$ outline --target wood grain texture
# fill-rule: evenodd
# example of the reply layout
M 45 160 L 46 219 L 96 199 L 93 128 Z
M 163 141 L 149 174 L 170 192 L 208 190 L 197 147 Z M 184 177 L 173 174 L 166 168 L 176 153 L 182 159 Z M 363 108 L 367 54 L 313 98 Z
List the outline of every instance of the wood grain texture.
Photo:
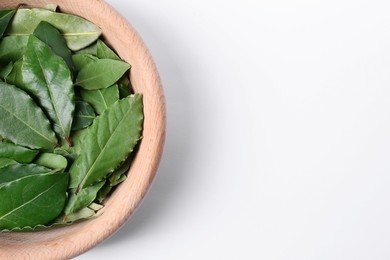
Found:
M 32 0 L 30 1 L 21 1 L 31 7 L 41 7 L 50 3 L 55 3 L 59 5 L 61 11 L 81 16 L 100 26 L 103 31 L 103 35 L 108 43 L 117 51 L 120 57 L 132 65 L 131 80 L 135 92 L 143 94 L 145 120 L 144 125 L 143 138 L 137 154 L 129 173 L 129 178 L 119 186 L 110 198 L 106 201 L 103 215 L 98 218 L 69 226 L 46 231 L 17 233 L 8 233 L 0 234 L 0 259 L 68 259 L 76 256 L 88 250 L 104 240 L 120 228 L 135 210 L 145 195 L 153 180 L 161 158 L 165 137 L 166 122 L 165 113 L 165 102 L 161 82 L 154 63 L 142 40 L 131 25 L 117 12 L 102 0 Z M 9 0 L 1 0 L 0 9 L 13 8 L 22 2 Z

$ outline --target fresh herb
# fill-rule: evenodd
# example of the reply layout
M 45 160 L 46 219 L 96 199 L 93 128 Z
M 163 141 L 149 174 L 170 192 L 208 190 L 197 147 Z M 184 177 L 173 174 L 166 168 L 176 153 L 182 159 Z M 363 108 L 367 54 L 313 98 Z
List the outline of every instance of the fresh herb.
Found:
M 128 76 L 131 66 L 120 59 L 117 53 L 100 39 L 102 31 L 98 26 L 80 17 L 56 12 L 58 5 L 48 5 L 40 9 L 28 9 L 0 10 L 0 223 L 0 231 L 13 231 L 36 230 L 70 223 L 98 216 L 106 198 L 118 184 L 124 181 L 131 164 L 133 153 L 142 135 L 143 116 L 142 95 L 133 94 Z

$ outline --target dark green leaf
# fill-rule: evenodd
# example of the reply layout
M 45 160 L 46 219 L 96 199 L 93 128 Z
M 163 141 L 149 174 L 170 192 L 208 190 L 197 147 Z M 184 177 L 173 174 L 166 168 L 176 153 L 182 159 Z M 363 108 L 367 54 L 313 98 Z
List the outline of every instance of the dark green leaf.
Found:
M 91 90 L 81 90 L 80 92 L 83 99 L 93 106 L 97 114 L 102 114 L 104 110 L 106 110 L 109 106 L 113 104 L 117 101 L 119 100 L 119 94 L 118 85 L 115 84 L 114 86 L 105 89 Z
M 11 62 L 6 65 L 7 66 L 2 66 L 0 65 L 1 66 L 0 71 L 0 78 L 4 80 L 2 81 L 5 81 L 5 79 L 11 72 L 13 68 L 13 62 Z
M 20 164 L 16 163 L 18 164 L 14 164 L 1 168 L 0 169 L 0 188 L 6 184 L 10 182 L 18 180 L 18 179 L 34 175 L 52 173 L 54 173 L 54 171 L 45 167 L 33 164 Z
M 35 162 L 34 163 L 38 165 L 44 166 L 51 169 L 58 170 L 64 170 L 67 166 L 68 163 L 66 158 L 61 155 L 52 153 L 41 153 Z
M 41 148 L 46 149 L 53 149 L 57 142 L 54 132 L 52 131 L 48 120 L 42 111 L 34 102 L 31 97 L 21 90 L 13 86 L 6 83 L 0 82 L 0 135 L 16 144 L 28 147 L 32 149 L 37 149 Z
M 26 49 L 28 41 L 29 36 L 9 36 L 3 38 L 0 43 L 0 63 L 4 64 L 5 63 L 9 63 L 10 61 L 15 62 L 21 59 Z
M 121 60 L 117 54 L 109 47 L 103 42 L 104 41 L 99 40 L 97 42 L 97 57 L 100 59 L 106 59 Z
M 0 38 L 1 38 L 7 29 L 8 26 L 12 18 L 15 14 L 16 10 L 15 9 L 13 10 L 0 10 Z
M 28 226 L 33 227 L 40 224 L 44 226 L 57 217 L 62 211 L 64 207 L 66 199 L 66 191 L 68 183 L 68 173 L 56 173 L 54 174 L 37 174 L 15 180 L 8 183 L 0 188 L 0 229 L 5 229 L 22 228 Z
M 76 54 L 72 56 L 72 59 L 76 70 L 79 71 L 85 67 L 89 64 L 98 60 L 98 58 L 92 55 L 88 54 Z
M 119 95 L 121 99 L 131 95 L 133 94 L 132 89 L 131 83 L 128 77 L 128 75 L 124 75 L 118 82 L 119 91 Z
M 109 87 L 113 85 L 130 69 L 130 65 L 124 62 L 115 60 L 107 59 L 101 59 L 97 61 L 92 63 L 81 69 L 79 73 L 75 84 L 82 87 L 87 90 L 103 89 Z
M 98 202 L 99 201 L 101 203 L 104 201 L 113 189 L 113 185 L 112 187 L 111 184 L 109 180 L 107 180 L 104 185 L 99 191 L 96 198 Z
M 59 30 L 50 24 L 44 21 L 42 21 L 35 30 L 33 34 L 39 39 L 44 42 L 51 47 L 52 51 L 57 55 L 63 58 L 67 64 L 71 72 L 75 71 L 74 70 L 74 66 L 72 60 L 72 54 L 66 43 L 65 38 L 61 34 Z
M 30 36 L 23 62 L 22 70 L 23 82 L 23 88 L 36 99 L 39 104 L 44 110 L 53 124 L 55 132 L 65 140 L 69 140 L 75 104 L 74 97 L 74 90 L 70 72 L 66 64 L 62 58 L 54 54 L 50 47 L 34 36 Z
M 96 118 L 94 123 L 88 130 L 83 143 L 83 148 L 80 155 L 70 169 L 71 179 L 71 188 L 76 188 L 81 189 L 92 184 L 99 182 L 116 169 L 129 155 L 133 150 L 140 138 L 141 134 L 143 120 L 142 103 L 142 95 L 134 95 L 119 101 L 111 106 L 100 116 Z
M 31 35 L 41 21 L 45 21 L 51 24 L 59 30 L 65 38 L 68 46 L 71 50 L 76 51 L 81 49 L 91 44 L 97 40 L 101 34 L 101 29 L 92 23 L 80 17 L 62 13 L 57 13 L 41 9 L 19 9 L 16 13 L 8 31 L 7 32 L 8 35 Z
M 91 105 L 86 102 L 82 101 L 76 101 L 76 106 L 73 124 L 72 125 L 72 131 L 77 131 L 86 128 L 92 124 L 94 119 L 95 119 L 95 115 L 94 110 Z
M 0 142 L 0 158 L 5 158 L 12 159 L 18 162 L 23 163 L 28 163 L 32 161 L 36 156 L 39 152 L 38 150 L 31 150 L 27 148 L 10 143 L 6 142 Z
M 70 191 L 70 197 L 66 205 L 65 210 L 65 215 L 69 215 L 76 212 L 85 207 L 89 206 L 96 198 L 98 192 L 103 186 L 105 182 L 103 182 L 96 184 L 97 185 L 87 187 L 81 190 L 76 194 L 76 190 L 74 189 Z

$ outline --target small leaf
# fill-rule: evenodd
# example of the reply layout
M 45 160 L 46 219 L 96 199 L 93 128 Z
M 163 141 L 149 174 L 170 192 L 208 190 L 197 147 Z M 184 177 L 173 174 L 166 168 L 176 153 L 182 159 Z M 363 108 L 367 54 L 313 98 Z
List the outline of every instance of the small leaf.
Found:
M 28 163 L 32 161 L 36 156 L 39 152 L 38 150 L 31 150 L 27 148 L 10 143 L 6 142 L 0 142 L 0 157 L 2 158 L 6 158 L 14 160 L 21 163 Z
M 83 99 L 93 106 L 97 114 L 102 114 L 104 110 L 106 110 L 109 106 L 113 104 L 117 101 L 119 100 L 119 95 L 118 84 L 117 86 L 116 84 L 111 87 L 105 89 L 91 90 L 81 90 L 80 92 Z
M 76 101 L 76 106 L 74 118 L 72 126 L 72 131 L 77 131 L 86 128 L 92 124 L 95 118 L 95 115 L 94 110 L 91 105 L 86 102 L 82 101 Z
M 34 175 L 52 173 L 54 173 L 54 171 L 45 167 L 33 164 L 20 164 L 16 163 L 18 164 L 12 164 L 6 167 L 0 168 L 0 188 L 10 182 L 18 180 L 18 179 Z
M 26 52 L 23 59 L 22 73 L 23 83 L 23 89 L 27 91 L 31 96 L 37 100 L 39 105 L 43 108 L 51 121 L 54 125 L 54 131 L 65 140 L 68 141 L 70 133 L 74 110 L 75 103 L 74 98 L 74 90 L 70 72 L 66 64 L 62 58 L 54 54 L 49 46 L 34 36 L 30 36 Z
M 42 111 L 34 102 L 31 97 L 21 90 L 13 86 L 6 83 L 0 82 L 0 135 L 16 144 L 34 149 L 53 149 L 57 142 L 54 132 L 52 131 L 48 120 Z
M 135 95 L 119 101 L 111 106 L 100 116 L 96 118 L 94 123 L 88 130 L 83 143 L 83 148 L 80 155 L 70 169 L 71 179 L 71 183 L 70 188 L 78 188 L 78 190 L 101 181 L 108 175 L 114 171 L 129 155 L 132 151 L 140 138 L 141 134 L 143 120 L 142 103 L 142 99 L 141 95 Z
M 9 62 L 11 63 L 7 63 L 9 64 L 5 66 L 2 66 L 0 69 L 0 78 L 4 80 L 5 82 L 5 79 L 11 72 L 13 68 L 13 62 Z
M 132 89 L 131 83 L 127 75 L 125 75 L 118 81 L 119 95 L 121 99 L 129 96 L 133 94 Z
M 23 86 L 22 70 L 23 60 L 21 59 L 14 63 L 12 68 L 11 70 L 5 78 L 5 82 L 9 84 L 14 85 L 20 88 Z
M 12 10 L 0 10 L 0 38 L 2 37 L 6 30 L 11 20 L 15 14 L 16 10 L 14 9 Z
M 17 162 L 13 160 L 5 158 L 0 158 L 0 168 L 6 167 L 10 165 L 17 164 Z
M 70 197 L 66 205 L 65 210 L 65 215 L 69 215 L 76 212 L 81 209 L 90 205 L 96 198 L 98 192 L 103 186 L 105 182 L 103 182 L 96 184 L 97 185 L 87 187 L 81 190 L 76 194 L 76 193 L 74 189 L 70 191 Z
M 3 63 L 9 63 L 10 61 L 15 62 L 21 59 L 26 49 L 28 41 L 28 36 L 9 36 L 3 38 L 0 44 L 0 62 Z
M 48 4 L 44 6 L 41 8 L 49 11 L 56 12 L 58 8 L 58 5 L 56 4 Z
M 50 24 L 44 21 L 42 21 L 35 30 L 33 34 L 39 39 L 51 47 L 52 51 L 57 55 L 63 58 L 71 72 L 75 71 L 74 70 L 74 66 L 72 60 L 72 54 L 66 43 L 65 38 L 61 34 L 59 30 Z
M 8 35 L 23 35 L 30 36 L 41 21 L 45 21 L 51 24 L 61 32 L 65 38 L 68 46 L 71 50 L 76 51 L 81 49 L 93 43 L 98 39 L 102 32 L 100 28 L 94 24 L 80 17 L 72 15 L 61 13 L 52 12 L 47 10 L 39 9 L 19 9 L 16 13 L 7 32 Z
M 102 41 L 100 40 L 98 40 L 97 43 L 97 53 L 96 53 L 98 58 L 101 59 L 106 59 L 121 60 L 117 54 Z
M 22 228 L 28 226 L 32 227 L 40 224 L 45 225 L 56 218 L 60 214 L 64 207 L 66 199 L 66 191 L 68 183 L 68 173 L 56 173 L 54 174 L 37 174 L 22 178 L 8 183 L 0 188 L 0 229 L 5 229 Z
M 111 86 L 117 82 L 130 68 L 130 65 L 124 62 L 115 60 L 107 59 L 101 59 L 97 61 L 92 63 L 81 69 L 79 73 L 75 84 L 82 87 L 87 90 L 103 89 Z
M 74 64 L 76 70 L 79 71 L 85 67 L 89 64 L 98 60 L 98 58 L 92 55 L 88 54 L 76 54 L 72 56 L 72 60 Z
M 67 166 L 68 163 L 66 158 L 58 154 L 48 153 L 43 153 L 39 155 L 39 156 L 35 161 L 34 163 L 54 170 L 65 170 Z
M 112 187 L 109 180 L 107 180 L 103 187 L 100 189 L 98 193 L 96 198 L 99 203 L 101 203 L 106 199 L 113 189 L 113 185 Z

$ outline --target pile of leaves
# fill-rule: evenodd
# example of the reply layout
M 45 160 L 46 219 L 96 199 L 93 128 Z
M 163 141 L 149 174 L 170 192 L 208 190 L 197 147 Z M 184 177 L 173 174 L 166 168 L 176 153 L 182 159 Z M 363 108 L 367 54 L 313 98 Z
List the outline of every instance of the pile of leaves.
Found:
M 130 65 L 120 59 L 117 54 L 100 39 L 102 32 L 98 26 L 80 17 L 58 12 L 56 5 L 50 5 L 40 9 L 30 9 L 0 10 L 0 231 L 30 230 L 68 223 L 97 216 L 105 199 L 116 186 L 125 180 L 131 161 L 132 153 L 141 138 L 143 120 L 142 95 L 132 94 L 130 82 L 128 77 Z

